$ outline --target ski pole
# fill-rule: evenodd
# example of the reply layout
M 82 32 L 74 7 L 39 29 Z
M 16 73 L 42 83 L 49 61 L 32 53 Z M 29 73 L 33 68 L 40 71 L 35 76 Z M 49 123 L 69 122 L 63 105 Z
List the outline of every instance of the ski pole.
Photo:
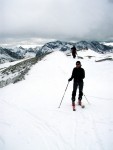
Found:
M 60 108 L 62 102 L 66 91 L 69 84 L 69 81 L 68 83 L 65 90 L 62 98 L 60 104 L 58 108 Z
M 90 104 L 88 100 L 85 95 L 86 94 L 83 94 L 88 103 L 89 104 Z

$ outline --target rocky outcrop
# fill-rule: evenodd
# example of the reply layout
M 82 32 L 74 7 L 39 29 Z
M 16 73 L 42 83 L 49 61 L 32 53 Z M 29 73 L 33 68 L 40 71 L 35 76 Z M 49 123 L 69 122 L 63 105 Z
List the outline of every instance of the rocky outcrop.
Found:
M 5 86 L 10 84 L 11 83 L 15 83 L 24 79 L 25 79 L 25 75 L 27 74 L 31 67 L 39 61 L 43 59 L 42 58 L 46 55 L 41 55 L 43 56 L 39 57 L 30 58 L 26 60 L 24 60 L 14 65 L 8 67 L 4 69 L 2 68 L 0 72 L 0 88 L 4 87 Z

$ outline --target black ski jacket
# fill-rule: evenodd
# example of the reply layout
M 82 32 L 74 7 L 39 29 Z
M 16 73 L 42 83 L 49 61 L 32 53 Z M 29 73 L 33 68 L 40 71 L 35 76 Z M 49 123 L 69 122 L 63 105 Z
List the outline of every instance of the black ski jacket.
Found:
M 75 67 L 72 72 L 71 78 L 67 81 L 71 81 L 73 78 L 75 83 L 76 82 L 79 81 L 77 82 L 82 81 L 83 81 L 83 80 L 85 77 L 85 73 L 84 69 L 80 67 L 81 68 L 77 68 Z

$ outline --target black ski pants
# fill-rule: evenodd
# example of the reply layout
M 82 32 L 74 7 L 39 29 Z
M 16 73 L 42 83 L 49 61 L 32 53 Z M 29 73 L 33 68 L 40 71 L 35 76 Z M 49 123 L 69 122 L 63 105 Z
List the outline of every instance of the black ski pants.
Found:
M 77 90 L 78 87 L 79 89 L 79 91 L 78 100 L 82 100 L 83 92 L 83 81 L 74 81 L 73 86 L 72 97 L 72 101 L 75 101 L 76 94 Z
M 76 59 L 76 54 L 72 54 L 74 59 L 75 57 Z

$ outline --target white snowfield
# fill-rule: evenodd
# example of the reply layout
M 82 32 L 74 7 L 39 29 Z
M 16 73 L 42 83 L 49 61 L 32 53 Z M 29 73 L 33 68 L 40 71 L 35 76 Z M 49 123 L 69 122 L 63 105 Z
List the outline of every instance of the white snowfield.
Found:
M 72 56 L 67 57 L 64 53 L 57 51 L 47 56 L 41 61 L 32 67 L 32 68 L 24 81 L 19 82 L 16 84 L 12 84 L 1 89 L 0 90 L 0 150 L 113 150 L 113 61 L 96 62 L 92 59 L 73 59 Z M 76 105 L 76 111 L 72 111 L 71 100 L 71 96 L 73 85 L 73 81 L 69 82 L 69 84 L 60 108 L 58 108 L 65 90 L 68 80 L 71 76 L 71 74 L 77 60 L 81 60 L 82 66 L 85 70 L 86 76 L 84 80 L 84 93 L 87 99 L 87 101 L 84 96 L 82 101 L 85 105 L 84 109 Z M 76 104 L 77 102 L 77 96 L 76 98 Z

